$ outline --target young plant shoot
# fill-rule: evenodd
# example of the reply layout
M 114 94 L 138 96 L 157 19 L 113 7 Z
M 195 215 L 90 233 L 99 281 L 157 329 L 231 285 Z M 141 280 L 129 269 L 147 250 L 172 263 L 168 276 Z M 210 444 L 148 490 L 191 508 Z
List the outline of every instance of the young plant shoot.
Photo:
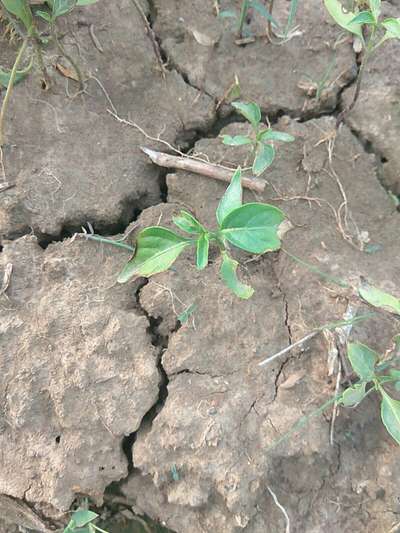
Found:
M 339 0 L 324 0 L 325 5 L 327 10 L 336 23 L 345 30 L 357 36 L 361 43 L 363 50 L 363 55 L 361 65 L 358 73 L 355 92 L 351 104 L 339 116 L 337 122 L 337 126 L 341 123 L 343 119 L 354 107 L 359 96 L 363 74 L 367 63 L 371 55 L 385 42 L 390 39 L 400 39 L 400 18 L 391 18 L 381 19 L 381 0 L 368 0 L 366 9 L 365 2 L 355 2 L 355 11 L 351 11 L 346 9 Z M 356 7 L 359 5 L 363 7 Z
M 400 390 L 400 370 L 392 368 L 390 368 L 390 362 L 378 364 L 379 357 L 377 353 L 364 344 L 358 343 L 348 343 L 348 357 L 354 371 L 360 379 L 357 383 L 346 389 L 342 395 L 340 402 L 347 407 L 354 407 L 360 403 L 368 394 L 374 391 L 378 392 L 381 396 L 381 419 L 386 429 L 395 441 L 400 445 L 400 401 L 391 397 L 383 385 L 394 384 L 395 390 Z M 386 374 L 380 374 L 383 370 L 387 370 Z
M 288 133 L 276 131 L 271 128 L 263 128 L 261 122 L 261 111 L 259 106 L 255 103 L 233 102 L 232 105 L 250 123 L 252 130 L 251 135 L 237 135 L 233 136 L 227 135 L 223 135 L 223 143 L 230 146 L 236 146 L 249 145 L 253 158 L 252 171 L 257 176 L 261 175 L 272 163 L 276 153 L 273 141 L 292 142 L 296 139 Z
M 192 247 L 196 248 L 196 265 L 199 270 L 203 269 L 208 265 L 209 244 L 215 244 L 219 247 L 222 258 L 220 276 L 229 289 L 240 298 L 247 299 L 251 297 L 254 291 L 251 287 L 240 282 L 236 274 L 238 262 L 230 256 L 230 245 L 254 254 L 262 254 L 280 249 L 280 243 L 278 228 L 285 218 L 283 212 L 274 206 L 262 203 L 242 203 L 241 171 L 240 167 L 234 174 L 228 187 L 218 206 L 216 213 L 218 227 L 217 231 L 209 231 L 193 216 L 185 211 L 173 219 L 174 224 L 188 236 L 184 237 L 168 229 L 157 226 L 145 228 L 137 236 L 135 255 L 125 266 L 118 278 L 119 283 L 123 283 L 140 276 L 147 277 L 168 270 L 185 248 Z
M 87 509 L 81 508 L 72 513 L 71 519 L 68 524 L 64 530 L 64 533 L 96 533 L 97 531 L 100 533 L 109 533 L 92 523 L 100 516 L 96 513 Z
M 36 54 L 37 63 L 42 71 L 43 81 L 47 85 L 47 74 L 42 55 L 42 45 L 47 42 L 48 38 L 42 35 L 50 34 L 60 53 L 74 67 L 81 91 L 84 87 L 81 72 L 72 57 L 68 55 L 57 37 L 56 22 L 58 18 L 71 12 L 75 7 L 84 6 L 96 3 L 99 0 L 45 0 L 42 5 L 31 5 L 28 0 L 0 0 L 0 14 L 4 16 L 22 40 L 22 43 L 16 57 L 13 68 L 9 71 L 0 68 L 0 85 L 7 89 L 0 111 L 0 148 L 4 143 L 4 118 L 14 85 L 26 77 L 34 64 L 32 54 L 27 67 L 20 69 L 19 68 L 29 44 L 33 45 L 32 49 Z M 47 23 L 47 29 L 41 34 L 37 27 L 37 19 L 41 19 Z

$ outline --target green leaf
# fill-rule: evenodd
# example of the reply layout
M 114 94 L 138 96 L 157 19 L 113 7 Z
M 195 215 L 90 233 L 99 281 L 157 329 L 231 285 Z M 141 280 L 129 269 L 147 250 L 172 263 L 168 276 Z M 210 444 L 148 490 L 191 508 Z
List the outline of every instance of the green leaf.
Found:
M 258 176 L 262 174 L 272 163 L 274 159 L 275 155 L 275 150 L 273 146 L 268 144 L 258 143 L 256 155 L 253 164 L 252 169 L 255 175 Z
M 257 128 L 261 120 L 261 111 L 259 106 L 255 103 L 237 102 L 233 102 L 232 105 L 234 107 L 251 123 L 254 129 L 258 129 Z
M 95 3 L 97 3 L 98 0 L 77 0 L 76 6 L 82 6 L 91 5 Z
M 0 66 L 0 86 L 7 88 L 8 86 L 9 80 L 10 82 L 11 71 L 5 70 L 3 70 Z M 32 67 L 33 62 L 31 61 L 29 65 L 24 69 L 19 71 L 17 71 L 16 76 L 14 81 L 14 85 L 18 83 L 24 79 L 28 74 Z
M 218 223 L 220 226 L 224 218 L 232 211 L 242 205 L 242 198 L 241 171 L 240 166 L 235 172 L 232 177 L 231 182 L 228 187 L 220 201 L 216 212 L 216 216 Z
M 177 317 L 178 321 L 182 324 L 185 324 L 193 314 L 197 307 L 198 306 L 194 303 L 192 303 Z
M 225 238 L 232 244 L 248 252 L 259 254 L 279 249 L 281 244 L 277 232 L 278 227 L 285 218 L 283 212 L 279 209 L 271 205 L 259 203 L 248 203 L 230 212 L 223 220 L 220 226 L 220 235 Z
M 267 128 L 269 129 L 263 131 L 257 136 L 257 140 L 264 141 L 275 141 L 273 140 L 284 142 L 291 142 L 295 141 L 295 138 L 291 135 L 285 132 L 283 132 L 275 131 L 270 128 Z
M 199 270 L 203 269 L 207 266 L 208 262 L 209 242 L 209 235 L 206 233 L 202 233 L 204 234 L 200 235 L 197 241 L 197 246 L 196 265 Z
M 387 18 L 389 19 L 385 19 L 382 23 L 382 25 L 387 31 L 387 32 L 385 36 L 387 39 L 390 38 L 400 38 L 400 19 L 398 18 Z
M 339 0 L 324 0 L 325 7 L 331 16 L 339 26 L 356 35 L 364 42 L 361 24 L 354 23 L 350 22 L 355 18 L 356 14 L 351 11 L 345 11 L 343 6 Z
M 223 140 L 223 144 L 231 146 L 238 146 L 250 144 L 252 143 L 252 141 L 249 137 L 242 135 L 231 136 L 229 135 L 224 135 L 222 136 Z
M 371 12 L 367 11 L 363 11 L 356 15 L 350 22 L 350 24 L 376 24 L 376 20 Z
M 73 513 L 72 518 L 73 521 L 76 527 L 83 527 L 87 525 L 87 524 L 97 518 L 99 515 L 92 511 L 88 510 L 78 510 Z
M 49 13 L 45 11 L 39 10 L 35 12 L 35 15 L 41 18 L 47 22 L 48 23 L 52 22 L 51 21 L 51 17 Z
M 392 399 L 381 387 L 380 389 L 382 395 L 381 410 L 381 417 L 384 425 L 389 433 L 400 446 L 400 401 Z
M 52 12 L 53 18 L 56 18 L 63 15 L 68 13 L 74 8 L 77 3 L 77 0 L 52 0 L 52 6 L 53 4 Z
M 358 291 L 361 298 L 371 305 L 385 310 L 396 315 L 400 315 L 400 299 L 397 298 L 389 294 L 384 292 L 377 288 L 371 285 L 364 279 L 362 279 L 360 287 Z
M 363 381 L 371 381 L 375 375 L 375 365 L 378 359 L 378 354 L 367 346 L 361 343 L 348 343 L 348 355 L 352 368 Z
M 279 25 L 273 17 L 265 6 L 258 1 L 256 0 L 250 0 L 249 3 L 249 7 L 253 8 L 256 11 L 262 16 L 271 22 L 272 26 L 279 29 Z
M 182 209 L 179 216 L 173 217 L 173 221 L 176 226 L 183 231 L 192 234 L 197 234 L 202 233 L 206 231 L 205 229 L 197 219 L 189 213 L 183 210 Z
M 33 18 L 31 10 L 28 4 L 27 0 L 0 0 L 6 10 L 10 13 L 15 16 L 20 20 L 21 20 L 25 27 L 27 31 L 30 31 L 33 22 Z
M 118 283 L 125 283 L 133 277 L 143 276 L 148 277 L 166 270 L 171 266 L 183 250 L 183 249 L 194 242 L 189 239 L 184 238 L 165 228 L 156 226 L 146 228 L 139 232 L 136 245 L 136 252 L 132 259 L 126 264 L 118 278 Z
M 396 379 L 400 379 L 400 370 L 395 369 L 391 369 L 389 372 L 389 374 L 392 378 Z
M 341 403 L 346 407 L 354 407 L 362 401 L 366 394 L 366 383 L 364 382 L 362 383 L 358 383 L 350 387 L 345 390 L 342 396 Z
M 234 294 L 240 298 L 244 299 L 248 299 L 252 296 L 254 292 L 253 288 L 247 285 L 242 283 L 238 280 L 236 272 L 238 266 L 238 262 L 233 259 L 224 251 L 222 254 L 222 262 L 221 266 L 220 273 L 222 279 L 226 285 Z
M 381 11 L 381 0 L 369 0 L 369 6 L 372 13 L 375 18 L 376 22 L 377 21 Z

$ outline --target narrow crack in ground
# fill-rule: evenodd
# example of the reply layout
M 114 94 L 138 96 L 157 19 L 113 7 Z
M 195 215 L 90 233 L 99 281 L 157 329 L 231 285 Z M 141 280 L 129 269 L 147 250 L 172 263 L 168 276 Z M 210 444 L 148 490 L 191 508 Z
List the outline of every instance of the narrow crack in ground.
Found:
M 168 347 L 170 335 L 164 335 L 160 334 L 159 327 L 162 321 L 162 317 L 154 317 L 150 315 L 141 303 L 140 296 L 143 288 L 149 282 L 145 278 L 136 291 L 136 307 L 143 316 L 147 318 L 149 324 L 147 330 L 150 336 L 152 344 L 157 348 L 156 358 L 156 362 L 160 377 L 159 388 L 159 392 L 157 400 L 144 416 L 138 429 L 124 438 L 122 444 L 122 448 L 128 460 L 128 477 L 135 468 L 133 463 L 132 450 L 133 445 L 136 440 L 138 433 L 151 426 L 153 422 L 161 411 L 165 403 L 168 396 L 168 387 L 169 379 L 162 363 L 162 356 Z

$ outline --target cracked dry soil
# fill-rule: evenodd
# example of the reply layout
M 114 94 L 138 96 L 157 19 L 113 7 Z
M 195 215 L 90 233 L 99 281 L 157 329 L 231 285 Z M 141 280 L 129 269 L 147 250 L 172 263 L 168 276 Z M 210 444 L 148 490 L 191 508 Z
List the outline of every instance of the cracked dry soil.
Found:
M 400 519 L 400 452 L 380 423 L 378 402 L 370 395 L 358 409 L 338 412 L 333 447 L 329 442 L 331 412 L 310 421 L 306 428 L 271 450 L 270 445 L 300 418 L 334 394 L 336 377 L 328 374 L 328 346 L 323 336 L 314 338 L 303 352 L 292 352 L 262 370 L 256 363 L 319 325 L 343 318 L 350 294 L 314 276 L 281 252 L 257 258 L 239 254 L 245 276 L 257 292 L 250 301 L 237 301 L 218 280 L 218 256 L 212 253 L 207 270 L 196 271 L 190 251 L 184 254 L 170 272 L 119 287 L 114 281 L 128 254 L 98 244 L 67 238 L 89 220 L 99 233 L 117 234 L 138 217 L 141 227 L 160 223 L 169 226 L 172 215 L 184 205 L 206 224 L 213 226 L 215 209 L 225 189 L 224 185 L 184 172 L 166 174 L 148 163 L 138 148 L 142 143 L 158 149 L 160 145 L 115 119 L 108 108 L 140 125 L 147 133 L 207 155 L 213 162 L 242 164 L 247 154 L 222 145 L 218 136 L 224 123 L 223 133 L 246 132 L 246 126 L 224 105 L 217 114 L 215 105 L 238 74 L 244 99 L 256 99 L 278 128 L 293 134 L 297 142 L 280 147 L 262 199 L 283 208 L 294 227 L 284 236 L 284 248 L 335 276 L 355 281 L 361 274 L 382 288 L 398 294 L 399 270 L 399 215 L 381 182 L 397 192 L 399 165 L 393 143 L 385 141 L 387 131 L 394 140 L 400 128 L 394 102 L 399 70 L 375 60 L 360 97 L 371 115 L 379 104 L 379 120 L 369 120 L 356 109 L 333 139 L 335 115 L 349 96 L 358 65 L 350 39 L 338 40 L 338 31 L 328 20 L 318 0 L 301 4 L 297 21 L 302 33 L 280 47 L 261 41 L 237 48 L 229 23 L 215 18 L 212 1 L 156 0 L 146 7 L 168 66 L 164 82 L 143 24 L 128 0 L 117 3 L 102 2 L 72 14 L 65 23 L 64 45 L 78 57 L 88 77 L 88 93 L 71 99 L 67 81 L 52 71 L 53 87 L 43 95 L 36 74 L 17 86 L 6 123 L 8 144 L 4 149 L 7 177 L 16 186 L 0 194 L 0 273 L 11 263 L 14 269 L 6 296 L 0 295 L 0 532 L 53 531 L 65 524 L 66 512 L 78 495 L 87 495 L 100 507 L 111 484 L 137 514 L 150 517 L 178 533 L 219 532 L 275 533 L 285 531 L 286 523 L 269 490 L 273 490 L 289 515 L 291 533 L 349 532 L 394 533 Z M 392 321 L 385 319 L 354 327 L 353 337 L 383 352 L 395 331 Z M 320 79 L 333 56 L 337 60 L 319 101 L 302 91 L 304 74 Z M 338 179 L 346 195 L 349 212 L 348 241 L 343 240 L 335 217 L 343 198 Z M 176 316 L 192 303 L 197 304 L 194 320 L 179 328 Z M 356 249 L 361 231 L 379 251 L 369 254 Z M 284 21 L 289 2 L 276 1 L 276 16 Z M 12 60 L 13 49 L 0 47 L 0 65 Z M 104 53 L 95 48 L 88 29 L 92 23 Z M 215 44 L 206 47 L 196 40 L 199 31 Z M 394 45 L 387 53 L 395 66 L 398 55 Z M 398 4 L 384 6 L 396 16 Z M 246 201 L 254 201 L 254 193 L 245 192 Z M 49 50 L 48 63 L 58 60 Z M 123 531 L 116 521 L 113 532 Z

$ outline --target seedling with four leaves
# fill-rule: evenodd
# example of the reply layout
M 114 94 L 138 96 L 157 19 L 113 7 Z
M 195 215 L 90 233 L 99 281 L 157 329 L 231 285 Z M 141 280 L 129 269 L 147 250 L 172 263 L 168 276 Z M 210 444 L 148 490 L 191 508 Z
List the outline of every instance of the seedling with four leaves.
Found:
M 237 135 L 233 136 L 227 135 L 222 136 L 224 145 L 235 146 L 249 145 L 253 159 L 252 170 L 256 176 L 261 175 L 272 163 L 275 157 L 276 152 L 273 141 L 292 142 L 295 140 L 293 136 L 285 132 L 276 131 L 269 127 L 263 128 L 261 122 L 261 111 L 259 106 L 255 103 L 233 102 L 232 105 L 240 114 L 244 116 L 251 126 L 253 132 L 249 135 Z
M 135 255 L 125 266 L 118 279 L 121 284 L 139 276 L 146 277 L 168 270 L 183 251 L 189 247 L 196 247 L 196 266 L 200 271 L 208 265 L 209 245 L 214 242 L 219 248 L 222 256 L 220 275 L 225 284 L 240 298 L 247 299 L 251 297 L 254 291 L 251 287 L 240 282 L 236 274 L 238 262 L 229 255 L 230 245 L 254 254 L 262 254 L 280 249 L 278 229 L 285 217 L 281 210 L 271 205 L 262 203 L 242 203 L 241 169 L 237 169 L 228 187 L 218 206 L 216 213 L 218 227 L 217 231 L 209 231 L 190 213 L 183 211 L 172 220 L 176 226 L 191 237 L 182 236 L 166 228 L 158 226 L 149 227 L 140 231 L 137 237 Z

